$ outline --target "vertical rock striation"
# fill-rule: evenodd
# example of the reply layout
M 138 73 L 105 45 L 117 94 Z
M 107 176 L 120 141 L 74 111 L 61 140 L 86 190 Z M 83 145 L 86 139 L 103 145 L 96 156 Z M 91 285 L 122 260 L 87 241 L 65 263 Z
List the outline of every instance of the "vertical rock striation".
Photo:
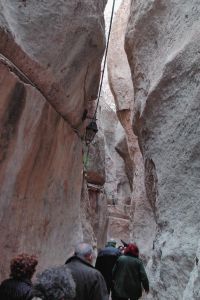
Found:
M 96 98 L 100 73 L 100 68 L 104 47 L 104 23 L 103 12 L 107 0 L 67 1 L 9 1 L 0 1 L 0 124 L 0 221 L 1 279 L 8 274 L 9 261 L 12 256 L 22 251 L 35 253 L 39 256 L 40 268 L 53 264 L 63 263 L 77 241 L 82 240 L 84 236 L 84 228 L 82 231 L 83 209 L 81 203 L 82 179 L 83 175 L 81 134 L 83 125 L 82 116 L 88 105 L 88 101 Z
M 200 180 L 199 174 L 200 168 L 200 103 L 199 99 L 200 91 L 200 37 L 199 24 L 200 12 L 199 1 L 169 1 L 147 0 L 141 1 L 133 0 L 126 36 L 126 50 L 131 69 L 134 89 L 134 100 L 135 104 L 134 123 L 135 132 L 138 136 L 140 146 L 145 163 L 145 182 L 147 195 L 153 209 L 157 225 L 157 230 L 153 245 L 154 249 L 152 259 L 149 265 L 149 271 L 152 289 L 152 299 L 199 299 L 200 282 L 199 277 L 200 272 L 198 263 L 199 255 L 199 237 L 200 227 L 199 198 L 200 192 L 199 188 Z

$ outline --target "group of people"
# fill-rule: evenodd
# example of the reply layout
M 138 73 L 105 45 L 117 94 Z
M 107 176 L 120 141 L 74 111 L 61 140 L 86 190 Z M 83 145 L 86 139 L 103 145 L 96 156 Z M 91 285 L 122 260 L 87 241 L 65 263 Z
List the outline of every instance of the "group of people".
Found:
M 49 268 L 36 275 L 36 281 L 32 284 L 32 278 L 35 272 L 38 261 L 36 257 L 28 254 L 21 254 L 11 260 L 10 267 L 10 277 L 2 282 L 0 286 L 0 299 L 3 300 L 91 300 L 108 300 L 111 291 L 112 300 L 135 300 L 140 298 L 142 294 L 142 285 L 147 294 L 149 290 L 149 282 L 144 268 L 139 256 L 139 252 L 138 247 L 134 244 L 128 244 L 124 250 L 116 248 L 116 242 L 112 240 L 107 243 L 106 247 L 99 252 L 97 258 L 95 266 L 93 266 L 94 256 L 93 247 L 86 243 L 79 243 L 75 249 L 74 255 L 67 260 L 64 265 L 56 267 Z
M 142 286 L 147 294 L 149 291 L 149 281 L 142 262 L 139 258 L 139 251 L 138 246 L 132 243 L 127 244 L 123 247 L 116 248 L 116 240 L 110 240 L 106 245 L 104 249 L 100 250 L 99 254 L 98 254 L 95 267 L 100 271 L 104 278 L 107 286 L 108 293 L 112 295 L 112 300 L 135 300 L 139 299 L 142 295 Z

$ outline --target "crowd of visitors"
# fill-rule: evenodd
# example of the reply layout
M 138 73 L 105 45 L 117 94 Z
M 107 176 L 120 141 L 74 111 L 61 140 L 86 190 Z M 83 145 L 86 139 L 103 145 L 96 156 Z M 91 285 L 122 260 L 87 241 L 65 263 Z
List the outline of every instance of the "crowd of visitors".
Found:
M 92 246 L 86 243 L 81 243 L 76 246 L 73 256 L 68 259 L 63 266 L 48 268 L 41 273 L 37 274 L 33 285 L 32 278 L 35 272 L 38 261 L 35 256 L 26 254 L 21 254 L 11 260 L 10 267 L 10 277 L 2 282 L 0 286 L 0 299 L 3 300 L 108 300 L 111 293 L 112 300 L 138 300 L 142 295 L 142 289 L 149 293 L 149 282 L 142 262 L 139 257 L 139 250 L 136 244 L 130 243 L 125 246 L 120 246 L 116 248 L 116 241 L 112 239 L 108 241 L 105 247 L 99 251 L 96 261 L 95 267 L 93 266 L 94 258 L 94 252 Z

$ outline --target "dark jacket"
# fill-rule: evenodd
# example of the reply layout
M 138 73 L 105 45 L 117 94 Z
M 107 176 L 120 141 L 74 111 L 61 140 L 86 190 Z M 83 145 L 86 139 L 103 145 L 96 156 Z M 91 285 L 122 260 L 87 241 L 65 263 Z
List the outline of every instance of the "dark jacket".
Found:
M 100 271 L 104 278 L 105 279 L 108 291 L 108 294 L 113 287 L 112 278 L 112 270 L 117 260 L 121 254 L 121 253 L 117 248 L 113 247 L 106 247 L 101 250 L 100 251 L 97 257 L 95 268 Z
M 10 279 L 5 280 L 1 283 L 0 288 L 0 299 L 3 300 L 28 300 L 32 299 L 32 285 L 31 281 L 27 280 L 19 280 L 10 278 Z
M 99 271 L 98 271 L 91 265 L 81 258 L 77 256 L 73 256 L 67 260 L 66 263 L 72 273 L 72 275 L 76 284 L 76 296 L 75 300 L 108 300 L 108 295 L 105 282 L 104 279 Z
M 142 285 L 146 292 L 150 291 L 149 290 L 149 283 L 143 264 L 141 260 L 136 257 L 128 255 L 123 255 L 117 260 L 116 264 L 113 269 L 114 291 L 114 295 L 118 297 L 125 298 L 139 299 L 142 295 Z

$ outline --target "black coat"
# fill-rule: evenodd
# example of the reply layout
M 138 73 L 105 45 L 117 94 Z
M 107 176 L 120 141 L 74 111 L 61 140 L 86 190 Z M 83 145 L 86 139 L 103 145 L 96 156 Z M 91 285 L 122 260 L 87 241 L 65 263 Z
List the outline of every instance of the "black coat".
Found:
M 0 288 L 0 299 L 3 300 L 28 300 L 32 299 L 32 285 L 31 281 L 27 280 L 19 280 L 10 278 L 10 279 L 5 280 L 1 283 Z
M 106 247 L 101 250 L 100 251 L 97 257 L 95 268 L 100 271 L 104 278 L 105 279 L 108 291 L 109 292 L 113 289 L 112 276 L 112 270 L 118 258 L 121 254 L 121 253 L 117 248 L 108 246 L 110 247 Z
M 108 295 L 105 282 L 104 279 L 99 271 L 98 271 L 91 265 L 81 258 L 77 256 L 73 256 L 67 260 L 66 263 L 69 268 L 71 271 L 73 277 L 76 284 L 76 296 L 75 300 L 108 300 Z

